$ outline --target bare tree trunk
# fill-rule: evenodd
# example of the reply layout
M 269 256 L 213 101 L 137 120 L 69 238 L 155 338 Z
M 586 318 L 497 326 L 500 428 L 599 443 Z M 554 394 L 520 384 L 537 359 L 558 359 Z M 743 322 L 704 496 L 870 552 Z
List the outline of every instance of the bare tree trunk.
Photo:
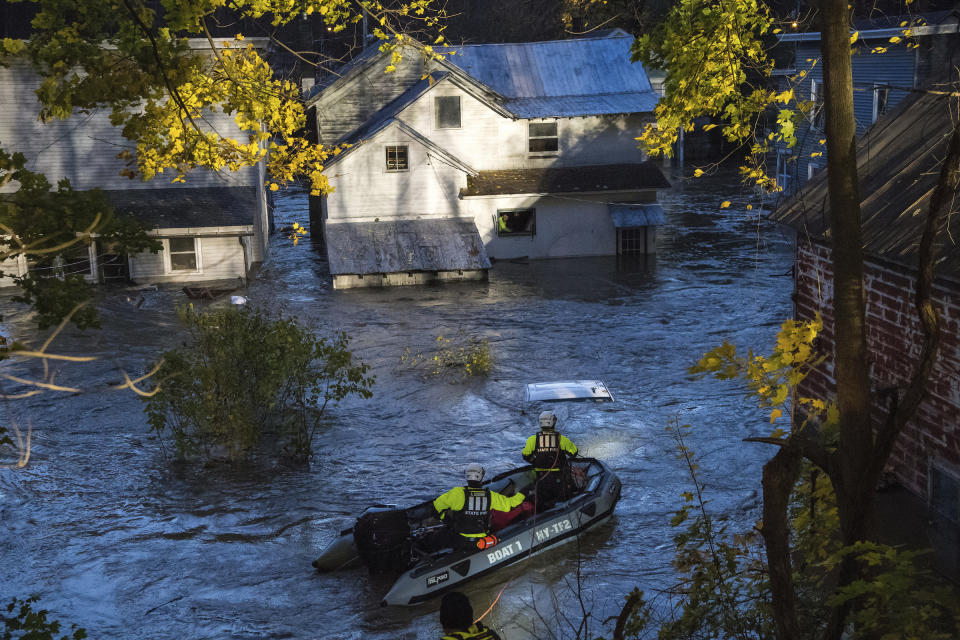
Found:
M 796 598 L 793 581 L 788 510 L 792 490 L 797 481 L 802 458 L 799 452 L 788 444 L 780 449 L 776 455 L 764 465 L 762 478 L 763 500 L 763 522 L 761 532 L 764 539 L 770 581 L 771 599 L 778 640 L 798 640 L 800 636 L 796 607 Z

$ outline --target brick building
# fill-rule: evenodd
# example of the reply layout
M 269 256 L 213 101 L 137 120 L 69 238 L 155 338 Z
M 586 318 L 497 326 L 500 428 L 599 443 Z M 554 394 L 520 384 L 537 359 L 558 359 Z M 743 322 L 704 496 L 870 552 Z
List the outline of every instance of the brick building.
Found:
M 913 300 L 916 281 L 917 250 L 932 192 L 937 182 L 958 106 L 956 98 L 915 91 L 857 142 L 865 258 L 866 317 L 872 386 L 876 395 L 876 421 L 886 418 L 884 389 L 906 387 L 922 348 L 920 326 Z M 959 571 L 957 538 L 960 522 L 960 252 L 957 213 L 947 217 L 938 237 L 938 258 L 934 296 L 942 323 L 939 356 L 928 386 L 929 394 L 898 440 L 888 466 L 902 486 L 926 503 L 934 524 L 925 537 L 937 547 L 951 550 L 941 561 L 952 563 L 947 572 Z M 832 310 L 833 288 L 826 172 L 817 175 L 797 195 L 777 208 L 770 217 L 796 228 L 795 318 L 810 319 L 820 312 L 824 320 L 823 349 L 828 355 L 833 351 Z M 834 393 L 833 364 L 829 359 L 804 382 L 802 395 L 827 398 Z M 951 212 L 956 212 L 960 200 L 953 201 Z

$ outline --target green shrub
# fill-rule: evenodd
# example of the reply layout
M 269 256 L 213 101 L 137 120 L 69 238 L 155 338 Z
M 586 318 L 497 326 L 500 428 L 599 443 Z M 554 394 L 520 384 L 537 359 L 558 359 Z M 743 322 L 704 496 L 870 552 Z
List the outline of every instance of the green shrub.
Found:
M 154 394 L 145 398 L 148 422 L 161 439 L 171 434 L 179 457 L 225 458 L 235 460 L 252 456 L 268 433 L 284 454 L 299 459 L 309 459 L 314 436 L 326 406 L 353 394 L 368 398 L 375 378 L 367 375 L 368 365 L 356 362 L 348 349 L 349 338 L 340 331 L 329 338 L 318 337 L 291 318 L 277 317 L 246 308 L 199 313 L 190 306 L 177 312 L 193 338 L 189 345 L 166 352 L 156 376 L 157 384 Z
M 467 335 L 461 330 L 451 339 L 438 334 L 436 341 L 436 348 L 428 354 L 414 353 L 408 346 L 400 360 L 400 366 L 416 370 L 426 377 L 439 377 L 455 381 L 462 381 L 471 376 L 488 376 L 493 366 L 493 358 L 488 341 Z

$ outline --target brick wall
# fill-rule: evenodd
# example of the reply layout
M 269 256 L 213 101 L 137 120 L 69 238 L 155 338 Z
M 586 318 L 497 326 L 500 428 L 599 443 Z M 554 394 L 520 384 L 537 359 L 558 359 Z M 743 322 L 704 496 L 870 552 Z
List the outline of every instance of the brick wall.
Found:
M 960 470 L 960 285 L 935 286 L 934 295 L 941 319 L 941 338 L 938 360 L 928 385 L 929 393 L 916 414 L 900 436 L 888 466 L 904 486 L 926 500 L 928 465 L 933 461 Z M 910 271 L 877 261 L 868 261 L 865 270 L 867 301 L 866 315 L 872 386 L 876 390 L 894 386 L 905 387 L 916 364 L 920 351 L 920 324 L 913 305 L 915 277 Z M 829 249 L 817 243 L 800 242 L 797 249 L 795 314 L 798 319 L 811 319 L 819 311 L 825 321 L 821 347 L 826 354 L 833 351 L 832 308 L 833 288 Z M 826 398 L 834 392 L 833 364 L 829 360 L 804 382 L 800 390 L 802 395 Z M 879 422 L 886 417 L 884 402 L 877 401 L 874 419 Z

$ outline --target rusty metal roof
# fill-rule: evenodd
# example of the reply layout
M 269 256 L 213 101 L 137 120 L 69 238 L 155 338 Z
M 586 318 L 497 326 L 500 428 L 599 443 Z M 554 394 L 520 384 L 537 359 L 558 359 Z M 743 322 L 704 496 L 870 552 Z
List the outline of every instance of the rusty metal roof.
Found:
M 630 50 L 633 38 L 624 32 L 616 30 L 612 36 L 541 42 L 467 45 L 446 49 L 455 52 L 445 60 L 505 97 L 503 106 L 519 118 L 559 117 L 646 112 L 652 111 L 658 99 L 641 63 L 631 63 Z
M 579 193 L 659 189 L 670 187 L 659 166 L 649 160 L 643 163 L 504 170 L 481 171 L 475 176 L 467 176 L 467 187 L 460 192 L 461 197 L 508 194 Z
M 857 152 L 864 248 L 867 255 L 892 261 L 911 268 L 916 268 L 918 246 L 931 194 L 937 182 L 958 107 L 956 99 L 916 91 L 877 122 L 857 143 Z M 800 239 L 806 237 L 827 240 L 831 237 L 826 171 L 821 171 L 794 196 L 776 208 L 770 218 L 797 228 Z M 960 281 L 960 250 L 956 238 L 960 237 L 960 225 L 955 215 L 946 217 L 938 239 L 940 261 L 937 266 L 938 276 Z
M 379 221 L 328 221 L 325 228 L 329 266 L 332 275 L 396 273 L 403 272 L 466 270 L 490 269 L 491 264 L 478 231 L 472 219 L 450 218 L 430 218 L 426 219 L 395 219 Z

